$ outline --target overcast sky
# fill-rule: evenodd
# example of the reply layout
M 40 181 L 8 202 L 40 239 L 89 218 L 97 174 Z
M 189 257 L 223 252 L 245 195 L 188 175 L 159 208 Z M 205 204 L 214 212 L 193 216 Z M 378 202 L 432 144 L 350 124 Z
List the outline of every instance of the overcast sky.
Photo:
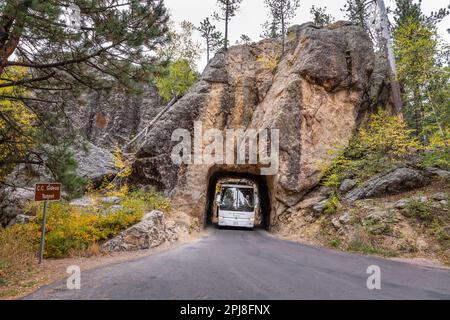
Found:
M 268 12 L 263 0 L 243 0 L 240 10 L 232 20 L 230 26 L 230 43 L 233 44 L 239 39 L 242 34 L 246 34 L 254 41 L 259 40 L 262 32 L 262 24 L 268 19 Z M 173 21 L 177 23 L 186 20 L 191 22 L 198 27 L 203 19 L 212 15 L 217 9 L 216 0 L 165 0 L 166 6 L 170 11 Z M 300 24 L 311 20 L 310 8 L 314 5 L 317 6 L 327 6 L 328 12 L 334 16 L 338 21 L 344 19 L 344 13 L 340 10 L 346 2 L 346 0 L 300 0 L 301 6 L 297 12 L 297 16 L 292 20 L 293 24 Z M 422 8 L 427 14 L 440 8 L 450 5 L 450 0 L 422 0 Z M 450 36 L 445 30 L 450 27 L 450 17 L 448 17 L 440 23 L 439 33 L 445 38 L 447 42 L 450 42 Z M 201 73 L 206 65 L 206 53 L 204 53 L 202 58 L 198 63 L 198 68 Z M 214 21 L 218 29 L 223 32 L 224 27 L 222 22 L 218 22 Z M 394 0 L 385 0 L 387 6 L 394 7 Z M 202 39 L 197 32 L 194 37 L 203 44 Z

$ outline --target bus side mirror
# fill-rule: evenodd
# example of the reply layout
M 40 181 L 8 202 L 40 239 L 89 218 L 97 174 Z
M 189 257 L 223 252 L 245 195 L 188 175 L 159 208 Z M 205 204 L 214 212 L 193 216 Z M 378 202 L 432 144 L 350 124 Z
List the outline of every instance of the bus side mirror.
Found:
M 255 202 L 254 200 L 255 206 L 256 208 L 259 204 L 259 198 L 257 197 L 255 197 Z
M 218 194 L 216 198 L 216 203 L 219 205 L 221 201 L 221 196 Z

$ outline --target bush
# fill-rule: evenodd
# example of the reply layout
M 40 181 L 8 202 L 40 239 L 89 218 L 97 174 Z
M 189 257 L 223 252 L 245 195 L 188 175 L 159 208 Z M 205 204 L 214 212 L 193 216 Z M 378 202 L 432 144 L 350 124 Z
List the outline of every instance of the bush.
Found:
M 125 207 L 120 211 L 113 213 L 106 214 L 90 209 L 81 211 L 64 203 L 52 203 L 49 207 L 46 227 L 47 229 L 46 237 L 45 256 L 50 257 L 58 258 L 67 256 L 74 252 L 79 252 L 87 249 L 95 243 L 113 237 L 123 230 L 140 221 L 143 214 L 143 210 L 133 210 Z M 42 224 L 42 212 L 37 216 L 36 223 Z
M 431 222 L 433 219 L 433 214 L 432 216 L 433 210 L 432 203 L 433 202 L 429 201 L 424 202 L 419 199 L 412 199 L 412 201 L 411 201 L 406 209 L 403 214 L 408 217 L 412 218 L 413 217 L 423 222 Z
M 348 178 L 357 180 L 360 184 L 375 175 L 393 167 L 397 163 L 402 161 L 414 150 L 420 150 L 421 146 L 417 139 L 412 135 L 412 131 L 407 129 L 407 125 L 403 119 L 397 116 L 389 116 L 385 111 L 380 109 L 377 113 L 372 116 L 368 125 L 357 133 L 346 148 L 333 151 L 334 159 L 331 164 L 324 168 L 324 177 L 322 183 L 336 192 L 343 180 Z
M 435 235 L 436 238 L 439 243 L 447 250 L 450 248 L 450 226 L 445 226 L 436 228 Z
M 337 210 L 340 204 L 340 200 L 338 196 L 335 194 L 329 198 L 325 204 L 323 212 L 328 215 L 333 215 Z
M 129 227 L 139 222 L 145 212 L 156 209 L 166 212 L 170 210 L 170 201 L 159 194 L 154 192 L 135 191 L 122 198 L 121 205 L 122 209 L 113 213 L 109 213 L 110 205 L 97 207 L 79 208 L 71 206 L 64 202 L 56 202 L 49 205 L 47 217 L 46 234 L 45 257 L 59 258 L 81 253 L 99 251 L 94 248 L 99 243 L 115 236 Z M 2 266 L 11 262 L 3 263 L 3 256 L 7 262 L 14 258 L 14 250 L 23 250 L 27 249 L 31 252 L 37 252 L 40 239 L 40 230 L 43 219 L 42 204 L 32 204 L 29 210 L 38 213 L 35 220 L 26 225 L 16 225 L 10 228 L 0 231 L 0 244 L 2 244 L 2 250 L 0 254 Z M 21 244 L 19 249 L 16 244 Z
M 138 203 L 140 202 L 145 204 L 145 210 L 148 211 L 155 210 L 159 210 L 167 213 L 171 211 L 171 203 L 169 199 L 154 191 L 145 192 L 141 190 L 133 190 L 129 195 L 127 200 L 125 200 L 129 202 L 125 202 L 128 206 L 132 206 L 132 202 Z
M 450 170 L 450 147 L 445 147 L 447 148 L 438 148 L 429 150 L 423 154 L 422 159 L 421 165 L 423 168 L 436 167 L 446 170 Z
M 341 240 L 339 239 L 332 239 L 330 242 L 330 246 L 334 248 L 338 248 L 340 246 L 341 242 Z
M 197 75 L 192 69 L 187 60 L 182 59 L 170 63 L 165 73 L 157 78 L 156 83 L 160 95 L 168 102 L 175 97 L 180 97 L 184 95 L 195 82 L 197 79 Z

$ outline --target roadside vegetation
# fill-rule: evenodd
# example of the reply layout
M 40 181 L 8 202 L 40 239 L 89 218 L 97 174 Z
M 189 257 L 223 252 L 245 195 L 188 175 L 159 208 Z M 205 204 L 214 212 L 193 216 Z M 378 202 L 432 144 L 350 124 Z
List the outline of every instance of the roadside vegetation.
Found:
M 376 175 L 397 167 L 406 166 L 421 170 L 432 167 L 446 170 L 450 169 L 449 134 L 443 139 L 440 134 L 434 134 L 426 145 L 415 135 L 415 131 L 408 128 L 406 121 L 399 116 L 392 116 L 380 109 L 355 136 L 347 147 L 333 153 L 334 159 L 324 170 L 322 185 L 328 188 L 331 194 L 325 205 L 320 222 L 322 230 L 318 238 L 321 242 L 331 247 L 354 252 L 378 255 L 386 257 L 407 256 L 413 257 L 419 253 L 450 264 L 450 207 L 448 203 L 449 185 L 445 178 L 435 180 L 431 186 L 395 196 L 387 195 L 380 199 L 359 200 L 352 206 L 348 206 L 343 200 L 339 188 L 347 178 L 356 182 L 357 188 Z M 417 248 L 414 237 L 423 237 L 423 248 Z M 342 227 L 339 221 L 344 215 L 351 217 Z M 440 192 L 446 200 L 432 198 Z M 396 205 L 398 201 L 405 203 Z
M 323 185 L 329 189 L 331 194 L 324 208 L 325 215 L 320 219 L 322 230 L 319 237 L 322 243 L 344 250 L 387 256 L 428 256 L 450 264 L 450 209 L 448 204 L 449 188 L 448 179 L 436 178 L 430 186 L 395 196 L 386 195 L 378 199 L 357 201 L 353 206 L 345 205 L 340 187 L 345 180 L 354 182 L 357 188 L 376 175 L 397 167 L 406 167 L 422 170 L 430 169 L 450 170 L 450 107 L 449 102 L 450 89 L 449 46 L 437 33 L 438 24 L 450 13 L 450 6 L 427 15 L 422 11 L 421 3 L 413 0 L 395 0 L 396 7 L 393 13 L 393 43 L 398 69 L 398 78 L 403 88 L 403 113 L 398 115 L 393 115 L 381 109 L 371 116 L 368 122 L 360 128 L 346 148 L 335 150 L 332 155 L 333 161 L 324 167 Z M 371 35 L 377 51 L 383 48 L 370 21 L 371 14 L 369 8 L 364 6 L 364 1 L 348 0 L 345 10 L 349 19 L 361 26 Z
M 120 208 L 111 204 L 100 202 L 99 193 L 88 194 L 94 204 L 86 207 L 79 207 L 71 205 L 67 202 L 53 203 L 49 204 L 46 228 L 47 227 L 44 258 L 87 257 L 101 254 L 101 244 L 105 241 L 114 237 L 124 230 L 140 221 L 144 213 L 153 210 L 170 211 L 171 205 L 169 200 L 156 192 L 148 191 L 132 190 L 126 193 L 115 192 L 114 195 L 120 198 Z M 42 210 L 42 204 L 32 204 L 27 209 L 27 213 L 36 217 L 27 224 L 19 224 L 0 230 L 0 286 L 5 285 L 23 278 L 25 274 L 32 273 L 36 266 L 39 247 L 43 215 Z M 113 194 L 108 192 L 107 197 Z

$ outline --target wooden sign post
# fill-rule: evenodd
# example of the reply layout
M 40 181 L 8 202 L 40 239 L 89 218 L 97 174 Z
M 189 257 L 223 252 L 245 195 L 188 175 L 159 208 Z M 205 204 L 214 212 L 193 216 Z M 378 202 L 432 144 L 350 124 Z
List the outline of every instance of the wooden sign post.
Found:
M 41 264 L 43 259 L 44 248 L 45 242 L 46 222 L 47 218 L 48 202 L 51 201 L 59 201 L 61 198 L 61 193 L 62 185 L 58 183 L 37 183 L 35 186 L 35 201 L 40 202 L 44 202 L 43 217 L 43 221 L 41 234 L 41 238 L 39 258 L 39 264 Z

